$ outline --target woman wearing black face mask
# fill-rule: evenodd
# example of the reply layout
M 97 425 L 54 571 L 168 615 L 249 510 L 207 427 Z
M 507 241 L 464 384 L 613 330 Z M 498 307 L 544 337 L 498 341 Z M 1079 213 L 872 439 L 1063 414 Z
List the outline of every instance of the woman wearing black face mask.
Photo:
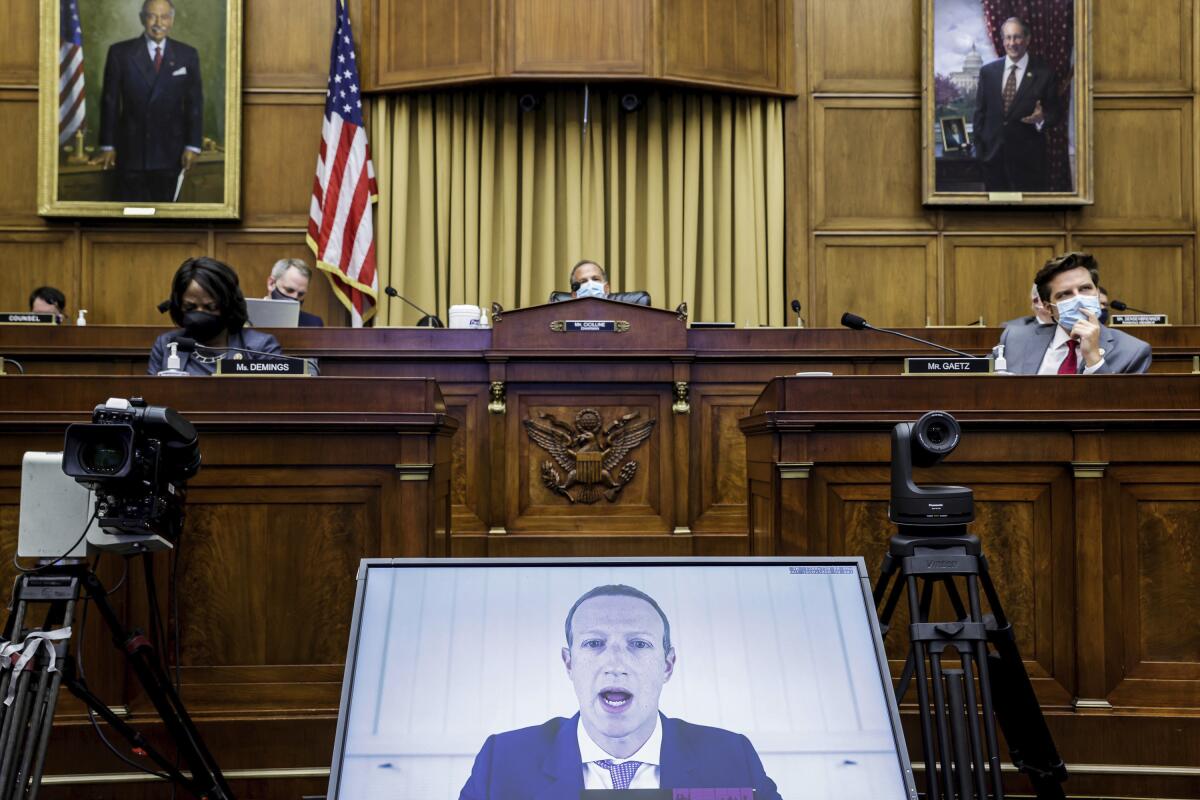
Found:
M 199 346 L 190 352 L 179 350 L 180 368 L 191 375 L 210 375 L 215 372 L 216 362 L 226 357 L 237 357 L 237 350 L 248 350 L 283 355 L 282 349 L 273 335 L 245 327 L 247 320 L 246 306 L 237 275 L 232 268 L 221 262 L 207 257 L 187 259 L 178 269 L 173 279 L 170 301 L 170 316 L 180 329 L 162 334 L 156 340 L 150 354 L 148 373 L 154 375 L 166 367 L 170 343 L 183 338 L 192 340 Z M 244 353 L 240 357 L 258 361 L 261 357 Z

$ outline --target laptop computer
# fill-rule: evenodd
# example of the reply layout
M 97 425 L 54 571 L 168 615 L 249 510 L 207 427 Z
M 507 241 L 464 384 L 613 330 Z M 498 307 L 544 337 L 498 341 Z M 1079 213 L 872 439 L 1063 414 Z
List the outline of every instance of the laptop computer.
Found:
M 598 559 L 367 559 L 360 566 L 328 792 L 330 800 L 370 797 L 459 798 L 523 796 L 604 797 L 620 785 L 603 780 L 605 736 L 656 729 L 658 764 L 644 764 L 619 797 L 892 799 L 916 800 L 917 796 L 864 565 L 859 558 L 767 558 L 665 559 L 602 558 Z
M 289 300 L 282 300 L 251 298 L 245 299 L 249 320 L 252 326 L 258 328 L 293 328 L 298 327 L 299 321 L 300 303 Z

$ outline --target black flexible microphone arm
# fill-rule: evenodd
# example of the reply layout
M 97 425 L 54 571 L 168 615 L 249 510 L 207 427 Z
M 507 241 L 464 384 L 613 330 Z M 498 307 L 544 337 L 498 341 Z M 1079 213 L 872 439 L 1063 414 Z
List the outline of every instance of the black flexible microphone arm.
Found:
M 401 300 L 408 305 L 422 314 L 423 318 L 422 323 L 426 320 L 431 320 L 430 327 L 444 327 L 440 319 L 436 315 L 430 314 L 403 295 L 398 292 L 395 288 L 389 285 L 384 288 L 384 292 L 387 296 Z
M 1109 308 L 1120 312 L 1129 311 L 1141 314 L 1152 314 L 1153 312 L 1147 311 L 1132 307 L 1120 300 L 1112 300 L 1109 304 Z
M 866 320 L 859 316 L 846 311 L 841 317 L 841 324 L 846 327 L 857 330 L 871 330 L 890 334 L 967 358 L 976 358 L 978 357 L 931 341 L 918 338 L 895 330 L 871 326 Z

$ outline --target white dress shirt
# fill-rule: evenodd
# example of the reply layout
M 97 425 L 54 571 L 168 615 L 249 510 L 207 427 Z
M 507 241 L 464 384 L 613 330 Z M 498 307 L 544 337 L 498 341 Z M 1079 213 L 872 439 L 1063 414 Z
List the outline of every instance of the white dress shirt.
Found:
M 601 760 L 610 760 L 617 765 L 629 760 L 642 762 L 629 785 L 628 789 L 660 789 L 662 731 L 660 718 L 656 713 L 654 730 L 648 739 L 639 750 L 627 758 L 614 758 L 593 741 L 585 729 L 581 719 L 577 724 L 577 735 L 583 770 L 584 788 L 590 790 L 613 790 L 613 786 L 611 776 L 607 768 L 596 763 Z
M 1013 62 L 1010 57 L 1005 57 L 1005 67 L 1001 85 L 1002 91 L 1004 86 L 1007 85 L 1008 78 L 1014 66 L 1016 67 L 1016 80 L 1015 84 L 1018 90 L 1027 70 L 1029 59 L 1029 54 L 1025 53 L 1018 61 Z
M 1055 324 L 1055 332 L 1050 345 L 1045 353 L 1037 374 L 1042 375 L 1056 375 L 1061 365 L 1069 353 L 1068 341 L 1071 337 L 1067 331 L 1059 324 Z M 1084 368 L 1081 374 L 1094 374 L 1104 363 L 1103 355 L 1096 365 Z M 1076 352 L 1077 364 L 1085 364 L 1081 349 L 1077 347 Z

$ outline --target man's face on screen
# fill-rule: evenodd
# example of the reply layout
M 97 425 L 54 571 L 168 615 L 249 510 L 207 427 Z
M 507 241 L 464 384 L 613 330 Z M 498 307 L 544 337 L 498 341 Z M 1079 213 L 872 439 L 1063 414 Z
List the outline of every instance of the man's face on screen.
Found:
M 664 625 L 654 608 L 643 600 L 627 596 L 598 596 L 585 601 L 576 609 L 572 622 L 572 645 L 561 653 L 579 702 L 581 720 L 590 737 L 612 756 L 628 757 L 644 744 L 654 730 L 662 688 L 673 672 L 676 652 L 663 650 Z

